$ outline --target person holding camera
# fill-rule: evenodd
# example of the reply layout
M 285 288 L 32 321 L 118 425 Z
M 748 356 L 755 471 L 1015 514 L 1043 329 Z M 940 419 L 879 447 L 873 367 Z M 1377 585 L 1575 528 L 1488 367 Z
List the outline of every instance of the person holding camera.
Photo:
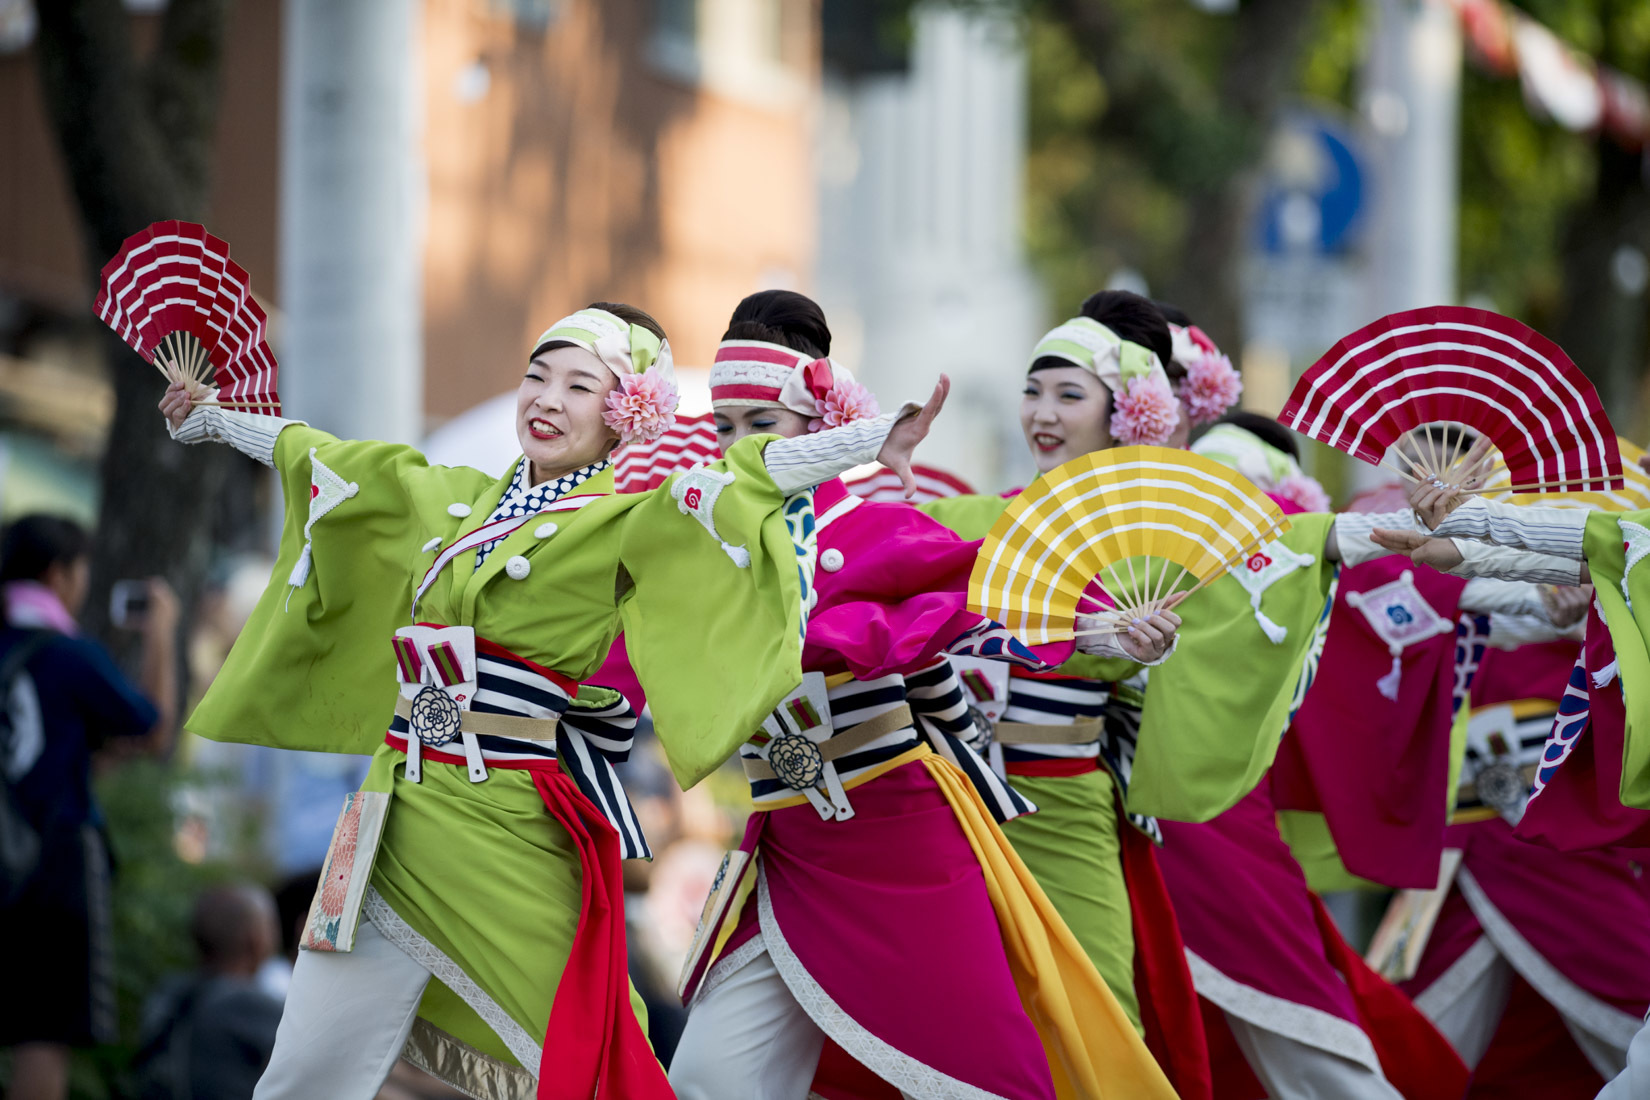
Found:
M 115 1041 L 115 1009 L 110 937 L 109 862 L 101 815 L 90 792 L 94 754 L 106 744 L 121 744 L 160 756 L 170 747 L 176 714 L 175 648 L 179 601 L 165 582 L 157 578 L 145 582 L 141 599 L 128 599 L 128 625 L 143 633 L 141 684 L 131 683 L 101 644 L 79 635 L 75 618 L 87 595 L 89 535 L 72 520 L 35 513 L 18 519 L 0 537 L 0 592 L 6 619 L 0 630 L 0 941 L 26 947 L 24 967 L 37 966 L 43 980 L 25 983 L 30 994 L 0 999 L 0 1047 L 11 1047 L 12 1071 L 8 1100 L 57 1100 L 67 1095 L 70 1048 Z

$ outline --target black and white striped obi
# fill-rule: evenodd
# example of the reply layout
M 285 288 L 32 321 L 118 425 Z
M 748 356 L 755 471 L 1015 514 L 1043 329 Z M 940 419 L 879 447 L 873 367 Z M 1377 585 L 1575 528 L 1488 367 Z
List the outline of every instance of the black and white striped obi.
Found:
M 555 761 L 616 830 L 621 844 L 621 859 L 653 857 L 635 813 L 613 767 L 629 759 L 637 717 L 621 694 L 590 707 L 572 701 L 579 685 L 517 657 L 498 646 L 477 639 L 475 656 L 475 688 L 468 709 L 472 714 L 554 721 L 554 737 L 545 739 L 466 732 L 451 747 L 461 755 L 472 782 L 486 781 L 488 766 L 510 768 L 548 761 Z M 388 731 L 388 744 L 405 752 L 412 733 L 408 719 L 397 713 Z M 403 684 L 417 683 L 418 669 L 409 669 L 398 637 L 398 680 Z M 446 762 L 455 755 L 423 748 L 421 756 Z M 419 772 L 410 756 L 405 778 L 418 782 Z
M 1082 721 L 1100 720 L 1097 738 L 1080 744 L 1051 743 L 1017 743 L 1001 745 L 1001 767 L 1012 775 L 1017 765 L 1029 768 L 1057 761 L 1074 764 L 1093 759 L 1104 765 L 1116 782 L 1120 799 L 1125 804 L 1139 739 L 1148 670 L 1142 670 L 1124 681 L 1117 682 L 1042 675 L 1017 668 L 1007 681 L 1007 700 L 1001 722 L 1035 726 L 1069 726 Z M 1133 824 L 1161 843 L 1161 830 L 1155 818 L 1133 813 L 1127 815 Z
M 809 672 L 800 688 L 778 706 L 761 733 L 740 747 L 757 809 L 776 809 L 808 801 L 825 819 L 846 820 L 854 815 L 847 791 L 886 772 L 925 744 L 958 766 L 974 784 L 999 822 L 1036 809 L 981 763 L 967 743 L 975 728 L 960 685 L 946 661 L 909 676 L 894 674 L 861 681 L 845 673 L 828 678 Z M 782 737 L 806 737 L 828 756 L 832 744 L 851 747 L 822 763 L 816 783 L 795 786 L 780 777 L 788 771 L 777 758 L 784 750 Z

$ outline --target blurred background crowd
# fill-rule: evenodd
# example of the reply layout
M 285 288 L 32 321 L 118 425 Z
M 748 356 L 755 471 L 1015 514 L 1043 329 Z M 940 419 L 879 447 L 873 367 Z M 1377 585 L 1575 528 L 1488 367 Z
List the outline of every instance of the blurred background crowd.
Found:
M 831 318 L 839 355 L 886 402 L 920 393 L 944 369 L 956 390 L 922 458 L 991 491 L 1022 483 L 1029 470 L 1014 417 L 1024 360 L 1037 334 L 1101 286 L 1136 290 L 1180 304 L 1241 366 L 1246 407 L 1275 414 L 1296 375 L 1343 334 L 1389 311 L 1444 302 L 1476 304 L 1518 317 L 1557 340 L 1595 380 L 1619 431 L 1645 438 L 1650 269 L 1650 4 L 1637 0 L 298 0 L 0 0 L 0 520 L 42 513 L 76 520 L 77 529 L 24 526 L 0 582 L 42 585 L 79 612 L 77 630 L 113 653 L 106 680 L 152 708 L 88 726 L 58 779 L 96 789 L 72 815 L 108 849 L 110 1013 L 70 1066 L 73 1096 L 246 1096 L 278 1015 L 282 984 L 342 795 L 361 779 L 365 760 L 210 744 L 173 731 L 217 670 L 268 577 L 274 522 L 265 471 L 227 449 L 171 446 L 153 409 L 162 383 L 91 316 L 97 271 L 127 235 L 160 218 L 196 219 L 230 242 L 271 315 L 287 413 L 342 435 L 422 443 L 434 459 L 501 470 L 514 453 L 509 400 L 531 338 L 550 320 L 595 298 L 636 302 L 665 323 L 684 379 L 684 413 L 707 411 L 706 369 L 732 304 L 759 287 L 795 287 L 817 296 Z M 681 794 L 645 738 L 625 778 L 659 858 L 627 866 L 634 978 L 654 1005 L 654 1036 L 668 1057 L 675 974 L 718 860 L 747 810 L 738 775 Z M 7 988 L 51 983 L 51 935 L 9 926 Z M 1359 488 L 1359 472 L 1320 449 L 1308 463 L 1341 502 Z M 16 748 L 0 761 L 18 784 L 34 758 Z M 411 1075 L 385 1095 L 442 1095 Z

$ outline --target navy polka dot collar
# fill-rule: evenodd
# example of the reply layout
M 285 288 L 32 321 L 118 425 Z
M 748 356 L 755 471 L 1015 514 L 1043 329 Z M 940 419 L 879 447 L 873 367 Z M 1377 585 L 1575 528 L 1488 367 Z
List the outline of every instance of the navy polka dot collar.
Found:
M 524 456 L 519 462 L 511 486 L 486 522 L 535 514 L 609 467 L 608 460 L 601 460 L 567 475 L 533 486 L 529 485 L 530 461 Z M 476 566 L 479 567 L 503 538 L 491 541 L 477 548 Z

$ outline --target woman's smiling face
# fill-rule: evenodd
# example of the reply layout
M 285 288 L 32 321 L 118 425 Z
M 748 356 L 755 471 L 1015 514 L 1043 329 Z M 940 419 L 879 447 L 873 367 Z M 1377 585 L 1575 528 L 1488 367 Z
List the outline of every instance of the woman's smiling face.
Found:
M 1023 431 L 1039 472 L 1046 472 L 1067 461 L 1113 445 L 1108 428 L 1111 410 L 1110 390 L 1092 372 L 1076 366 L 1036 370 L 1027 375 L 1020 417 Z
M 566 345 L 547 350 L 533 359 L 517 391 L 517 440 L 533 467 L 531 474 L 534 484 L 569 473 L 607 457 L 619 437 L 603 420 L 607 396 L 617 387 L 615 376 L 592 354 L 576 346 Z

